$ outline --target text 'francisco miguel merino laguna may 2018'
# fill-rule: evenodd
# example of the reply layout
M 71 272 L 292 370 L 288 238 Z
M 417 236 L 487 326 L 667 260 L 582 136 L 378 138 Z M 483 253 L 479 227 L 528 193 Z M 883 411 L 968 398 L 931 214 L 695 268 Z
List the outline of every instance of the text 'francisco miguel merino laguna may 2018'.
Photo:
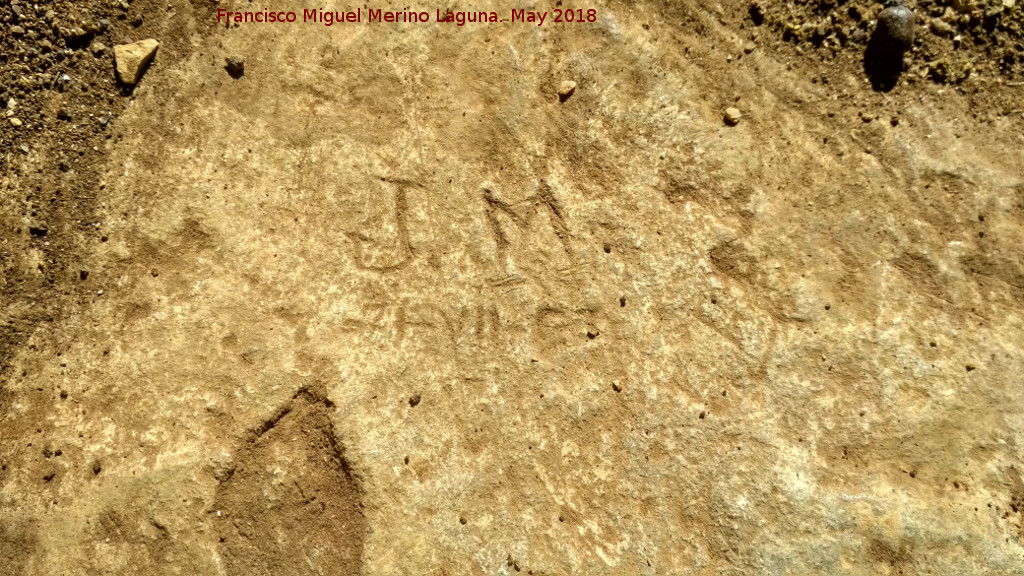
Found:
M 448 23 L 457 25 L 499 23 L 526 23 L 540 26 L 546 23 L 567 24 L 597 22 L 597 9 L 555 9 L 550 11 L 531 11 L 523 9 L 513 9 L 503 17 L 493 11 L 442 11 L 437 8 L 432 15 L 429 11 L 368 9 L 359 8 L 347 11 L 316 9 L 306 9 L 299 11 L 283 11 L 267 9 L 252 11 L 232 11 L 222 8 L 217 10 L 217 23 L 226 25 L 237 24 L 272 24 L 313 23 L 328 26 L 341 23 Z

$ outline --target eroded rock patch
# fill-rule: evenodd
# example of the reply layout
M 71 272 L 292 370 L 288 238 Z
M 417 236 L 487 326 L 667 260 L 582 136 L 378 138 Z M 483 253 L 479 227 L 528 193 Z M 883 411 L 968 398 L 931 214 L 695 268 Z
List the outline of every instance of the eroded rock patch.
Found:
M 271 418 L 260 425 L 236 451 L 232 470 L 217 488 L 217 506 L 220 553 L 227 575 L 283 574 L 359 574 L 367 526 L 362 509 L 359 486 L 345 459 L 343 449 L 336 439 L 330 416 L 333 405 L 319 392 L 303 389 Z

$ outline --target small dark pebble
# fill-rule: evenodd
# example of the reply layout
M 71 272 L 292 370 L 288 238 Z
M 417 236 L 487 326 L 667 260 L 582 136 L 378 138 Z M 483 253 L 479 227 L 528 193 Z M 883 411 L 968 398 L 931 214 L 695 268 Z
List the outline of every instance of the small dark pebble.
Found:
M 409 404 L 411 407 L 415 407 L 420 403 L 421 399 L 421 395 L 419 394 L 414 394 L 409 400 Z
M 102 468 L 101 464 L 99 460 L 95 460 L 92 465 L 92 470 L 94 474 L 94 475 L 98 475 L 102 470 Z
M 864 69 L 870 78 L 875 89 L 885 91 L 891 90 L 896 84 L 906 65 L 904 57 L 914 43 L 914 27 L 915 17 L 914 12 L 897 0 L 889 0 L 884 10 L 879 14 L 878 21 L 866 48 L 864 58 Z
M 885 40 L 890 48 L 902 57 L 902 53 L 910 49 L 914 40 L 914 13 L 906 6 L 897 2 L 887 2 L 886 7 L 879 15 L 876 32 L 880 38 Z

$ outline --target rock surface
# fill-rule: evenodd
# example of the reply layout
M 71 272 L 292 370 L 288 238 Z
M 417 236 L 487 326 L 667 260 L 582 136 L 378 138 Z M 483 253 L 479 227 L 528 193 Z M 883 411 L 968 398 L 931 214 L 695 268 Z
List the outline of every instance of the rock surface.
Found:
M 147 39 L 126 45 L 118 45 L 114 47 L 115 63 L 118 76 L 123 83 L 131 85 L 137 84 L 147 67 L 154 57 L 159 46 L 159 42 L 154 39 Z
M 0 311 L 0 574 L 284 574 L 434 575 L 983 575 L 1024 573 L 1024 397 L 1018 376 L 1024 372 L 1024 129 L 1019 90 L 975 74 L 956 91 L 921 78 L 880 95 L 869 87 L 858 62 L 821 61 L 829 47 L 796 46 L 768 29 L 781 2 L 757 12 L 769 24 L 754 29 L 749 2 L 603 4 L 593 25 L 214 27 L 198 1 L 170 0 L 111 19 L 115 32 L 95 32 L 109 47 L 133 35 L 159 37 L 169 47 L 131 100 L 107 83 L 110 65 L 78 47 L 72 88 L 62 93 L 20 71 L 6 83 L 25 127 L 0 126 L 5 146 L 33 145 L 31 154 L 0 155 Z M 245 54 L 255 74 L 235 82 L 222 69 L 230 54 Z M 561 106 L 551 90 L 568 77 L 586 87 Z M 723 109 L 733 104 L 757 122 L 723 127 Z M 13 75 L 26 51 L 0 67 Z

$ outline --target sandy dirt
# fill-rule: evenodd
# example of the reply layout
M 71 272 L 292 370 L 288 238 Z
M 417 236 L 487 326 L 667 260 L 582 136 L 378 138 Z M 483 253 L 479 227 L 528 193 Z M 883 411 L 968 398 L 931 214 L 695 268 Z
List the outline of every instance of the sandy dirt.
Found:
M 913 3 L 914 40 L 887 79 L 865 60 L 883 5 L 871 2 L 663 2 L 450 6 L 364 5 L 360 24 L 220 24 L 216 10 L 358 9 L 308 0 L 59 1 L 0 5 L 0 575 L 198 574 L 209 575 L 722 575 L 847 574 L 1024 575 L 1024 156 L 1024 5 L 1018 0 Z M 148 38 L 161 44 L 138 86 L 125 86 L 114 74 L 113 47 Z M 431 23 L 366 23 L 368 9 L 427 10 Z M 506 22 L 457 24 L 432 21 L 443 9 L 494 12 Z M 553 10 L 594 9 L 594 22 L 553 22 Z M 549 13 L 544 24 L 510 21 L 513 8 Z

